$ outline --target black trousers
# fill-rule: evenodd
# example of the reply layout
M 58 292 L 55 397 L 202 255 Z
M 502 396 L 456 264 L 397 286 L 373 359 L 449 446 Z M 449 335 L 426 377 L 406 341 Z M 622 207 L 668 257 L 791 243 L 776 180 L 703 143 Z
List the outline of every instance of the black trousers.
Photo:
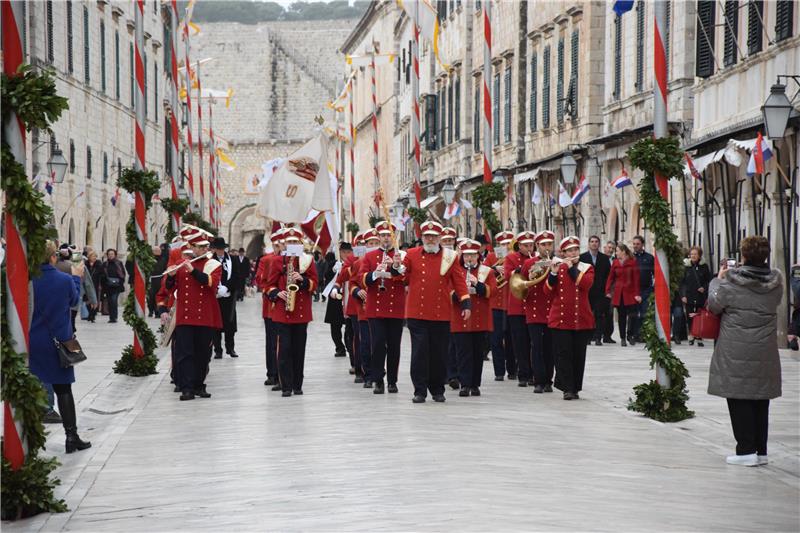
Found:
M 633 337 L 635 333 L 634 329 L 638 311 L 638 305 L 634 304 L 635 305 L 623 306 L 625 305 L 616 306 L 618 317 L 618 321 L 620 336 L 620 340 L 625 340 L 629 337 Z
M 531 347 L 527 324 L 524 315 L 507 315 L 511 335 L 514 354 L 515 355 L 518 369 L 518 378 L 520 382 L 527 382 L 532 380 L 533 376 L 531 354 Z
M 268 378 L 277 378 L 278 374 L 277 355 L 276 351 L 277 347 L 277 337 L 275 331 L 274 323 L 268 318 L 264 318 L 265 331 L 266 337 L 265 355 L 266 365 L 266 374 Z
M 373 318 L 368 320 L 370 330 L 371 348 L 371 381 L 382 384 L 385 373 L 388 384 L 396 384 L 398 376 L 403 323 L 403 319 L 397 318 Z
M 331 338 L 335 346 L 335 352 L 338 354 L 342 354 L 346 352 L 346 348 L 343 341 L 342 330 L 342 323 L 330 323 L 330 332 Z
M 411 377 L 414 388 L 414 395 L 426 397 L 429 390 L 432 395 L 443 395 L 446 372 L 446 361 L 449 337 L 449 321 L 434 321 L 415 319 L 408 319 L 407 323 L 411 338 L 411 360 L 410 369 Z
M 458 333 L 451 333 L 452 342 L 455 346 L 457 354 L 458 366 L 458 377 L 462 388 L 479 388 L 481 384 L 483 365 L 483 355 L 487 342 L 488 332 L 460 332 Z
M 352 361 L 354 352 L 353 343 L 354 332 L 353 330 L 351 321 L 349 319 L 345 319 L 344 324 L 344 328 L 343 341 L 346 351 L 349 355 Z
M 302 390 L 306 343 L 307 337 L 307 323 L 292 324 L 273 322 L 277 337 L 277 357 L 280 383 L 283 391 Z
M 492 354 L 492 359 L 495 376 L 503 376 L 507 372 L 509 376 L 514 376 L 517 372 L 517 366 L 511 339 L 510 330 L 508 326 L 506 312 L 501 309 L 492 309 L 493 325 L 493 329 L 490 342 Z
M 564 392 L 576 393 L 582 390 L 587 346 L 586 341 L 593 334 L 593 330 L 573 330 L 551 329 L 552 342 L 554 349 L 556 374 L 554 386 Z
M 363 376 L 363 370 L 361 365 L 360 352 L 360 328 L 357 315 L 347 316 L 347 321 L 350 327 L 352 334 L 351 342 L 350 343 L 349 356 L 351 368 L 355 368 L 355 375 L 359 376 Z
M 454 379 L 458 379 L 459 373 L 459 365 L 456 344 L 451 334 L 448 344 L 448 348 L 446 364 L 446 377 L 447 381 Z
M 747 455 L 755 453 L 762 455 L 767 455 L 769 400 L 729 399 L 727 401 L 734 436 L 737 442 L 736 455 Z
M 118 317 L 118 302 L 120 291 L 112 290 L 107 290 L 107 301 L 109 317 L 110 321 L 117 321 Z
M 230 297 L 226 298 L 218 298 L 223 325 L 223 330 L 217 330 L 214 339 L 214 350 L 216 354 L 222 354 L 222 338 L 223 332 L 225 337 L 225 352 L 228 354 L 234 352 L 234 338 L 237 328 L 235 306 L 235 298 Z
M 609 303 L 608 312 L 605 318 L 604 326 L 603 331 L 603 340 L 610 340 L 613 334 L 614 330 L 614 312 L 613 308 L 610 303 L 610 300 L 608 300 Z
M 192 391 L 202 388 L 207 374 L 211 355 L 211 344 L 214 331 L 211 327 L 182 325 L 176 327 L 174 333 L 174 348 L 176 368 L 176 383 L 182 391 Z
M 602 339 L 605 332 L 607 316 L 611 311 L 610 299 L 602 296 L 591 301 L 592 312 L 594 316 L 596 326 L 593 336 L 593 340 L 597 341 Z M 610 334 L 605 337 L 610 337 Z
M 369 324 L 367 320 L 358 320 L 359 334 L 359 344 L 360 364 L 365 380 L 371 380 L 371 342 L 370 337 Z
M 535 385 L 552 385 L 553 381 L 554 367 L 554 359 L 552 349 L 551 329 L 545 324 L 528 324 L 528 328 L 530 340 L 530 347 L 532 355 L 533 369 L 533 377 Z

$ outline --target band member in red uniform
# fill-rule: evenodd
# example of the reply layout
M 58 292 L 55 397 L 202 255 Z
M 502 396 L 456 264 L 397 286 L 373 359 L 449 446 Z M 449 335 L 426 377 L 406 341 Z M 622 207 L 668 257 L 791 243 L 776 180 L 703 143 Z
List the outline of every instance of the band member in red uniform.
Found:
M 544 230 L 536 235 L 535 242 L 537 249 L 537 254 L 525 262 L 522 268 L 522 274 L 529 280 L 539 281 L 529 289 L 524 304 L 527 325 L 530 339 L 534 384 L 534 393 L 553 392 L 552 384 L 554 369 L 551 334 L 547 325 L 550 307 L 551 293 L 545 292 L 544 283 L 549 271 L 550 261 L 553 255 L 554 232 Z
M 351 270 L 352 274 L 350 280 L 351 294 L 357 302 L 359 341 L 359 351 L 361 355 L 361 362 L 364 378 L 364 388 L 373 388 L 373 378 L 371 370 L 371 337 L 367 313 L 367 294 L 366 287 L 363 283 L 363 278 L 361 274 L 361 266 L 365 260 L 365 256 L 358 259 Z M 373 228 L 365 231 L 362 235 L 366 244 L 367 253 L 377 250 L 380 241 L 376 230 Z
M 517 298 L 509 291 L 507 303 L 507 318 L 512 339 L 513 348 L 518 368 L 518 386 L 523 387 L 533 384 L 533 378 L 529 336 L 525 316 L 523 301 Z M 535 233 L 528 231 L 523 231 L 516 236 L 518 251 L 509 253 L 504 262 L 505 274 L 509 280 L 513 273 L 520 272 L 524 263 L 533 256 Z
M 459 300 L 454 293 L 450 325 L 451 339 L 456 347 L 458 363 L 458 377 L 461 388 L 459 396 L 480 396 L 480 389 L 485 348 L 491 328 L 492 318 L 490 300 L 492 294 L 496 289 L 495 276 L 490 268 L 479 263 L 480 243 L 467 239 L 459 245 L 461 266 L 464 270 L 466 283 L 471 303 L 471 313 L 468 320 L 464 320 Z
M 448 249 L 455 250 L 455 244 L 457 236 L 457 233 L 455 229 L 451 227 L 442 227 L 442 233 L 440 239 L 440 246 Z
M 351 374 L 355 374 L 355 383 L 364 383 L 364 374 L 360 358 L 358 308 L 361 304 L 361 300 L 351 293 L 352 285 L 350 281 L 354 275 L 353 270 L 359 258 L 354 253 L 350 253 L 344 261 L 335 281 L 333 290 L 342 295 L 344 313 L 351 325 L 352 334 L 351 345 L 348 350 L 350 356 Z M 363 247 L 364 243 L 361 232 L 354 237 L 352 243 L 353 247 Z
M 267 282 L 267 292 L 274 305 L 271 312 L 271 316 L 277 337 L 277 357 L 280 383 L 283 397 L 304 394 L 302 389 L 308 324 L 312 319 L 311 299 L 318 283 L 318 277 L 311 254 L 302 253 L 299 257 L 286 255 L 290 246 L 302 244 L 303 232 L 295 228 L 287 228 L 284 233 L 286 249 L 270 261 Z
M 429 390 L 435 402 L 445 402 L 444 389 L 446 373 L 445 357 L 447 352 L 450 322 L 450 293 L 454 290 L 460 307 L 462 319 L 468 321 L 470 317 L 470 300 L 465 281 L 465 272 L 458 263 L 456 252 L 441 247 L 439 243 L 442 227 L 437 222 L 427 221 L 420 225 L 424 246 L 408 249 L 399 273 L 405 275 L 408 287 L 406 303 L 406 318 L 411 337 L 411 377 L 414 388 L 413 403 L 424 403 Z
M 196 258 L 203 257 L 194 261 L 185 260 L 180 268 L 169 272 L 166 282 L 167 291 L 177 290 L 176 303 L 176 326 L 174 332 L 178 385 L 181 391 L 180 401 L 193 400 L 196 395 L 206 399 L 211 396 L 206 390 L 204 382 L 211 357 L 213 333 L 223 327 L 216 296 L 221 276 L 221 264 L 215 260 L 207 257 L 209 242 L 205 234 L 199 233 L 187 239 Z
M 446 363 L 447 373 L 447 381 L 452 390 L 457 390 L 461 387 L 458 378 L 458 365 L 456 347 L 451 337 L 448 344 L 448 351 Z M 457 232 L 453 227 L 442 227 L 442 233 L 440 239 L 440 246 L 443 248 L 453 250 L 458 253 L 457 244 Z
M 270 238 L 273 251 L 264 254 L 259 261 L 256 273 L 256 284 L 262 295 L 262 316 L 265 328 L 265 352 L 266 374 L 265 386 L 272 386 L 274 390 L 282 390 L 278 381 L 277 346 L 277 339 L 271 317 L 273 302 L 268 298 L 267 283 L 271 261 L 275 256 L 279 256 L 283 248 L 282 236 L 284 231 L 282 228 L 273 232 Z
M 367 289 L 366 310 L 371 338 L 371 380 L 374 385 L 373 394 L 384 394 L 383 376 L 386 375 L 389 393 L 398 393 L 397 380 L 399 367 L 402 332 L 405 309 L 405 289 L 403 276 L 398 273 L 403 254 L 394 248 L 395 226 L 386 220 L 377 224 L 375 229 L 379 237 L 380 243 L 379 249 L 368 252 L 360 263 L 361 285 Z
M 495 250 L 487 254 L 484 264 L 492 269 L 496 280 L 497 289 L 493 293 L 491 297 L 492 321 L 492 330 L 490 342 L 495 377 L 495 381 L 503 381 L 507 371 L 509 380 L 517 380 L 517 367 L 506 312 L 509 295 L 507 280 L 505 275 L 504 262 L 506 255 L 511 252 L 511 245 L 515 235 L 507 230 L 494 235 L 497 245 Z
M 579 250 L 580 240 L 572 235 L 562 240 L 559 247 L 562 253 L 562 261 L 552 263 L 544 289 L 553 295 L 547 326 L 551 329 L 555 359 L 556 372 L 555 387 L 562 391 L 564 400 L 580 399 L 578 393 L 582 389 L 587 343 L 593 332 L 595 324 L 589 300 L 589 292 L 594 280 L 594 268 L 590 264 L 579 262 Z

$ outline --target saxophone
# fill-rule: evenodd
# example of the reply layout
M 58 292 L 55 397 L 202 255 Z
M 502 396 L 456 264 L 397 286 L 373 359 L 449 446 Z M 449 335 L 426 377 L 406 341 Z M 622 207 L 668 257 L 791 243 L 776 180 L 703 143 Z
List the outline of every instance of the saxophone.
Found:
M 295 283 L 289 281 L 294 271 L 293 258 L 290 257 L 286 267 L 286 277 L 287 281 L 286 288 L 288 295 L 285 306 L 286 312 L 289 313 L 293 312 L 295 308 L 297 294 L 299 290 L 299 286 Z

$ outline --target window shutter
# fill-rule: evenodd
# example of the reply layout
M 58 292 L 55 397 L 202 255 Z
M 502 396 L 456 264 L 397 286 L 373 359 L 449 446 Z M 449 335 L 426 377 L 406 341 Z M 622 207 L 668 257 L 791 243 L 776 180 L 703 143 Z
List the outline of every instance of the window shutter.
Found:
M 83 9 L 84 49 L 84 82 L 88 84 L 90 83 L 91 76 L 90 59 L 90 39 L 89 16 L 88 8 L 84 7 Z
M 76 153 L 75 149 L 74 140 L 70 139 L 69 152 L 69 169 L 70 173 L 74 173 L 76 166 Z
M 446 145 L 446 118 L 447 109 L 446 105 L 447 96 L 446 91 L 446 87 L 442 87 L 440 90 L 440 113 L 438 142 L 437 145 L 439 149 Z
M 453 114 L 454 110 L 453 101 L 453 83 L 451 83 L 447 88 L 448 95 L 447 100 L 448 107 L 447 124 L 447 143 L 450 144 L 453 142 Z
M 645 11 L 646 7 L 643 1 L 639 0 L 636 7 L 636 76 L 635 87 L 637 91 L 644 91 L 644 65 L 645 57 L 644 53 L 645 43 Z
M 493 140 L 494 146 L 500 145 L 500 107 L 499 103 L 500 97 L 500 75 L 498 71 L 494 76 L 493 99 L 492 103 L 493 111 Z
M 87 145 L 86 152 L 86 176 L 87 180 L 92 180 L 92 153 L 91 148 Z
M 511 111 L 511 95 L 512 89 L 511 85 L 512 79 L 512 69 L 510 65 L 505 68 L 504 83 L 504 142 L 511 142 L 511 132 L 512 128 Z
M 476 80 L 474 92 L 474 103 L 473 126 L 473 150 L 477 153 L 481 151 L 480 133 L 481 121 L 481 85 L 480 80 Z
M 777 4 L 775 5 L 776 13 L 776 25 L 775 27 L 776 41 L 780 42 L 792 36 L 793 30 L 792 26 L 793 20 L 793 9 L 795 0 L 777 0 Z
M 119 32 L 115 30 L 115 94 L 116 100 L 120 100 L 120 95 L 121 91 L 120 86 L 120 43 Z
M 454 95 L 455 99 L 454 108 L 454 140 L 459 142 L 461 131 L 461 96 L 460 77 L 456 77 L 454 87 Z
M 158 120 L 159 101 L 158 88 L 158 69 L 157 62 L 154 61 L 154 78 L 153 76 L 154 84 L 154 120 Z
M 130 58 L 130 63 L 129 61 L 130 69 L 130 74 L 129 78 L 130 88 L 130 105 L 133 109 L 135 100 L 134 63 L 134 46 L 131 42 L 129 46 Z
M 544 48 L 543 55 L 543 80 L 542 103 L 542 128 L 550 128 L 550 49 L 550 45 L 548 45 Z
M 579 52 L 579 31 L 575 30 L 572 34 L 571 39 L 571 62 L 570 85 L 568 93 L 568 101 L 570 108 L 570 115 L 573 120 L 577 117 L 577 108 L 578 96 L 577 98 L 578 82 Z
M 556 100 L 557 122 L 559 124 L 563 123 L 564 113 L 564 39 L 563 37 L 559 39 L 557 46 L 557 73 Z
M 52 64 L 54 61 L 54 45 L 53 8 L 53 4 L 52 0 L 47 0 L 46 7 L 46 20 L 47 42 L 47 61 Z
M 762 29 L 763 9 L 763 0 L 750 0 L 748 7 L 748 37 L 747 41 L 748 49 L 748 55 L 752 55 L 762 50 L 763 28 Z
M 108 156 L 106 152 L 104 152 L 103 155 L 103 173 L 102 175 L 103 183 L 107 183 L 108 181 Z
M 71 0 L 67 0 L 66 5 L 67 33 L 67 68 L 69 73 L 72 74 L 74 70 L 73 53 L 73 21 L 72 2 Z
M 703 78 L 711 76 L 714 72 L 714 54 L 715 6 L 714 0 L 699 0 L 697 6 L 696 57 L 696 76 Z
M 100 21 L 100 39 L 101 61 L 101 88 L 102 92 L 106 93 L 106 48 L 105 29 L 105 25 L 104 21 Z
M 144 83 L 143 87 L 144 113 L 145 119 L 147 118 L 149 109 L 147 94 L 148 96 L 148 82 L 147 69 L 148 63 L 147 54 L 143 52 L 143 65 Z M 199 107 L 199 100 L 197 103 Z
M 670 56 L 671 44 L 671 16 L 672 8 L 671 10 L 672 2 L 669 0 L 667 0 L 666 7 L 666 25 L 665 46 L 666 64 L 667 76 L 667 80 L 669 80 L 670 70 L 670 62 L 671 54 Z
M 431 151 L 436 150 L 437 137 L 438 94 L 430 94 L 423 101 L 425 108 L 425 149 Z
M 614 20 L 614 89 L 612 94 L 613 100 L 619 100 L 621 96 L 621 31 L 622 33 L 621 17 L 617 15 Z
M 538 58 L 536 54 L 532 54 L 530 67 L 531 75 L 529 121 L 529 126 L 531 133 L 537 130 L 537 103 L 538 77 L 537 68 Z
M 738 59 L 736 41 L 738 37 L 738 8 L 739 10 L 738 0 L 727 0 L 724 5 L 725 11 L 724 42 L 724 57 L 723 64 L 726 67 L 736 64 Z

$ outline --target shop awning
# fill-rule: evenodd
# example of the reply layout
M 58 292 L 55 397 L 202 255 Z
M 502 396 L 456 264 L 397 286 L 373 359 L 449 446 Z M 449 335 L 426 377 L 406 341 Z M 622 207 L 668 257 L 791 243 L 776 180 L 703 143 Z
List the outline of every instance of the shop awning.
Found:
M 518 174 L 514 175 L 514 183 L 517 184 L 532 180 L 536 180 L 538 174 L 542 172 L 555 171 L 559 170 L 561 166 L 539 166 L 534 169 Z
M 711 164 L 718 162 L 724 158 L 728 164 L 738 167 L 743 164 L 747 164 L 748 158 L 742 156 L 742 152 L 751 152 L 754 148 L 756 144 L 757 138 L 746 140 L 730 139 L 724 149 L 717 150 L 701 156 L 692 159 L 697 172 L 701 173 Z M 691 177 L 688 167 L 688 164 L 684 162 L 684 176 Z M 772 147 L 772 142 L 767 140 L 768 144 Z
M 437 202 L 437 201 L 441 200 L 440 196 L 436 195 L 429 197 L 421 201 L 420 206 L 421 209 L 427 209 Z

